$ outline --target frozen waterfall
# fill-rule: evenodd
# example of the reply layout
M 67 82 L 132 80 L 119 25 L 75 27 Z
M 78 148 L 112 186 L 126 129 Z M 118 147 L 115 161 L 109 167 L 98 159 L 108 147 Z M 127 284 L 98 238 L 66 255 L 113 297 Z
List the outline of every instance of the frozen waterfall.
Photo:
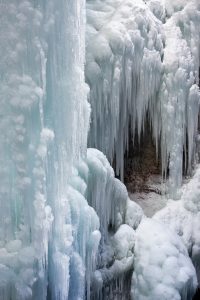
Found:
M 91 271 L 94 265 L 100 234 L 98 230 L 99 226 L 99 221 L 95 212 L 87 203 L 85 196 L 86 184 L 83 178 L 77 175 L 76 167 L 86 155 L 86 148 L 90 109 L 87 100 L 87 88 L 84 82 L 84 68 L 85 52 L 84 48 L 85 16 L 84 1 L 70 1 L 66 0 L 52 1 L 20 1 L 10 0 L 0 2 L 1 26 L 0 40 L 1 44 L 1 81 L 0 85 L 1 103 L 1 133 L 0 146 L 1 150 L 0 163 L 0 207 L 0 300 L 14 299 L 21 300 L 35 299 L 40 300 L 49 298 L 54 300 L 79 299 L 83 299 L 85 294 L 85 286 L 89 284 Z M 76 186 L 72 185 L 75 179 L 77 181 Z
M 199 89 L 200 41 L 200 4 L 198 0 L 0 0 L 0 127 L 1 131 L 0 144 L 0 300 L 191 300 L 200 281 L 200 169 L 198 162 L 198 126 L 200 94 Z M 130 139 L 135 143 L 135 136 L 142 137 L 147 119 L 150 125 L 157 157 L 161 157 L 162 178 L 169 176 L 169 188 L 165 207 L 151 218 L 147 218 L 139 205 L 130 200 L 126 187 L 114 174 L 124 179 L 124 155 L 128 148 Z M 184 163 L 187 174 L 194 177 L 182 186 L 182 178 Z

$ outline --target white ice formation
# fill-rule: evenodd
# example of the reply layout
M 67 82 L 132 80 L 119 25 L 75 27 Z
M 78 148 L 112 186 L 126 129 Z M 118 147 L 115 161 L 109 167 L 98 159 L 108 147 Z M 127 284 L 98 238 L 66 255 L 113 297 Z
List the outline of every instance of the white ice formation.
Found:
M 1 0 L 0 5 L 0 125 L 1 132 L 0 143 L 0 300 L 66 300 L 103 299 L 109 295 L 110 299 L 125 300 L 129 296 L 133 267 L 132 293 L 140 300 L 146 299 L 155 300 L 161 292 L 166 293 L 166 299 L 191 299 L 196 285 L 196 275 L 188 254 L 198 271 L 200 245 L 198 237 L 199 223 L 199 171 L 195 176 L 190 191 L 195 184 L 195 192 L 184 191 L 180 202 L 170 202 L 165 209 L 155 216 L 159 221 L 145 219 L 142 210 L 135 203 L 130 201 L 126 188 L 115 176 L 111 164 L 116 154 L 116 169 L 123 179 L 123 158 L 129 139 L 145 130 L 145 121 L 148 116 L 157 150 L 161 155 L 164 175 L 169 161 L 171 193 L 175 196 L 181 184 L 183 148 L 188 151 L 187 168 L 191 170 L 194 159 L 199 100 L 199 91 L 197 85 L 199 73 L 199 39 L 200 5 L 198 0 L 162 0 L 136 0 L 72 0 Z M 163 277 L 160 289 L 154 290 L 162 264 L 166 256 L 170 263 L 164 270 L 169 272 L 169 278 Z M 156 238 L 162 251 L 158 260 L 154 254 Z M 148 291 L 140 283 L 140 278 L 147 284 L 149 291 L 148 299 L 142 296 Z M 151 259 L 156 259 L 150 264 L 145 258 L 149 250 L 153 253 Z M 144 269 L 159 271 L 151 279 Z M 86 149 L 89 131 L 89 145 L 99 149 Z M 173 233 L 158 222 L 163 222 L 172 228 Z M 174 279 L 171 266 L 180 274 Z M 181 215 L 175 217 L 179 205 Z M 194 225 L 186 227 L 191 218 Z M 117 292 L 123 293 L 125 289 L 127 294 L 117 296 Z
M 87 88 L 84 82 L 85 38 L 85 12 L 84 1 L 76 1 L 61 0 L 55 1 L 3 0 L 0 4 L 0 39 L 1 43 L 0 56 L 0 96 L 1 100 L 0 111 L 1 116 L 0 123 L 1 132 L 0 145 L 1 152 L 0 157 L 0 300 L 27 300 L 32 299 L 43 300 L 50 296 L 52 300 L 83 299 L 85 294 L 85 286 L 89 285 L 91 273 L 100 236 L 99 230 L 99 220 L 93 209 L 88 204 L 84 196 L 86 185 L 82 177 L 78 178 L 74 167 L 86 154 L 87 137 L 90 110 L 87 100 Z M 73 185 L 75 178 L 77 186 Z

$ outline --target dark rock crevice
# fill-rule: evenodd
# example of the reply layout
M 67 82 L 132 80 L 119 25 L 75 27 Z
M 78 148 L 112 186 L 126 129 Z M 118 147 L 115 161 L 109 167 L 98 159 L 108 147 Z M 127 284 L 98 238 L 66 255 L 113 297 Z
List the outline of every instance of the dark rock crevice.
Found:
M 125 152 L 124 163 L 124 182 L 127 187 L 128 191 L 132 193 L 137 192 L 154 192 L 159 194 L 161 193 L 159 189 L 154 189 L 153 187 L 149 186 L 148 181 L 151 176 L 161 176 L 161 167 L 160 156 L 156 154 L 156 148 L 154 144 L 152 136 L 151 129 L 147 121 L 144 132 L 139 139 L 138 134 L 136 134 L 134 140 L 134 144 L 132 138 L 129 139 L 129 151 Z

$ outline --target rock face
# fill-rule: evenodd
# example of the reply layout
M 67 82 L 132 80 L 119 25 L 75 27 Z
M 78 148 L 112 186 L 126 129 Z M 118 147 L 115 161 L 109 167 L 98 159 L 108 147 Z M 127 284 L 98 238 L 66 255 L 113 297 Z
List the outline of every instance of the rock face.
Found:
M 160 177 L 161 173 L 160 159 L 156 153 L 156 149 L 153 143 L 151 131 L 148 122 L 146 122 L 145 131 L 140 137 L 136 136 L 134 146 L 132 140 L 133 139 L 129 139 L 129 151 L 127 151 L 124 160 L 125 160 L 124 181 L 126 185 L 128 190 L 130 193 L 139 192 L 155 192 L 159 194 L 162 192 L 158 188 L 154 187 L 149 184 L 149 178 L 155 175 L 157 178 Z
M 198 289 L 194 297 L 193 296 L 193 300 L 197 300 L 200 299 L 200 289 Z

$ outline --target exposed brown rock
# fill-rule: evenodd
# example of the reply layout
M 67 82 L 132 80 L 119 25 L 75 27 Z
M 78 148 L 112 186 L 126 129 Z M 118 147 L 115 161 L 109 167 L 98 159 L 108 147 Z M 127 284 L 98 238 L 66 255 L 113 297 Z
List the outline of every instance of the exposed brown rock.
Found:
M 159 189 L 153 187 L 148 185 L 149 178 L 153 175 L 157 175 L 161 174 L 160 159 L 156 157 L 156 149 L 152 139 L 152 137 L 148 123 L 146 127 L 147 129 L 145 133 L 141 137 L 140 143 L 136 134 L 134 146 L 131 138 L 129 144 L 129 151 L 125 154 L 124 175 L 124 181 L 127 187 L 128 191 L 132 193 L 137 192 L 150 192 L 161 193 Z

